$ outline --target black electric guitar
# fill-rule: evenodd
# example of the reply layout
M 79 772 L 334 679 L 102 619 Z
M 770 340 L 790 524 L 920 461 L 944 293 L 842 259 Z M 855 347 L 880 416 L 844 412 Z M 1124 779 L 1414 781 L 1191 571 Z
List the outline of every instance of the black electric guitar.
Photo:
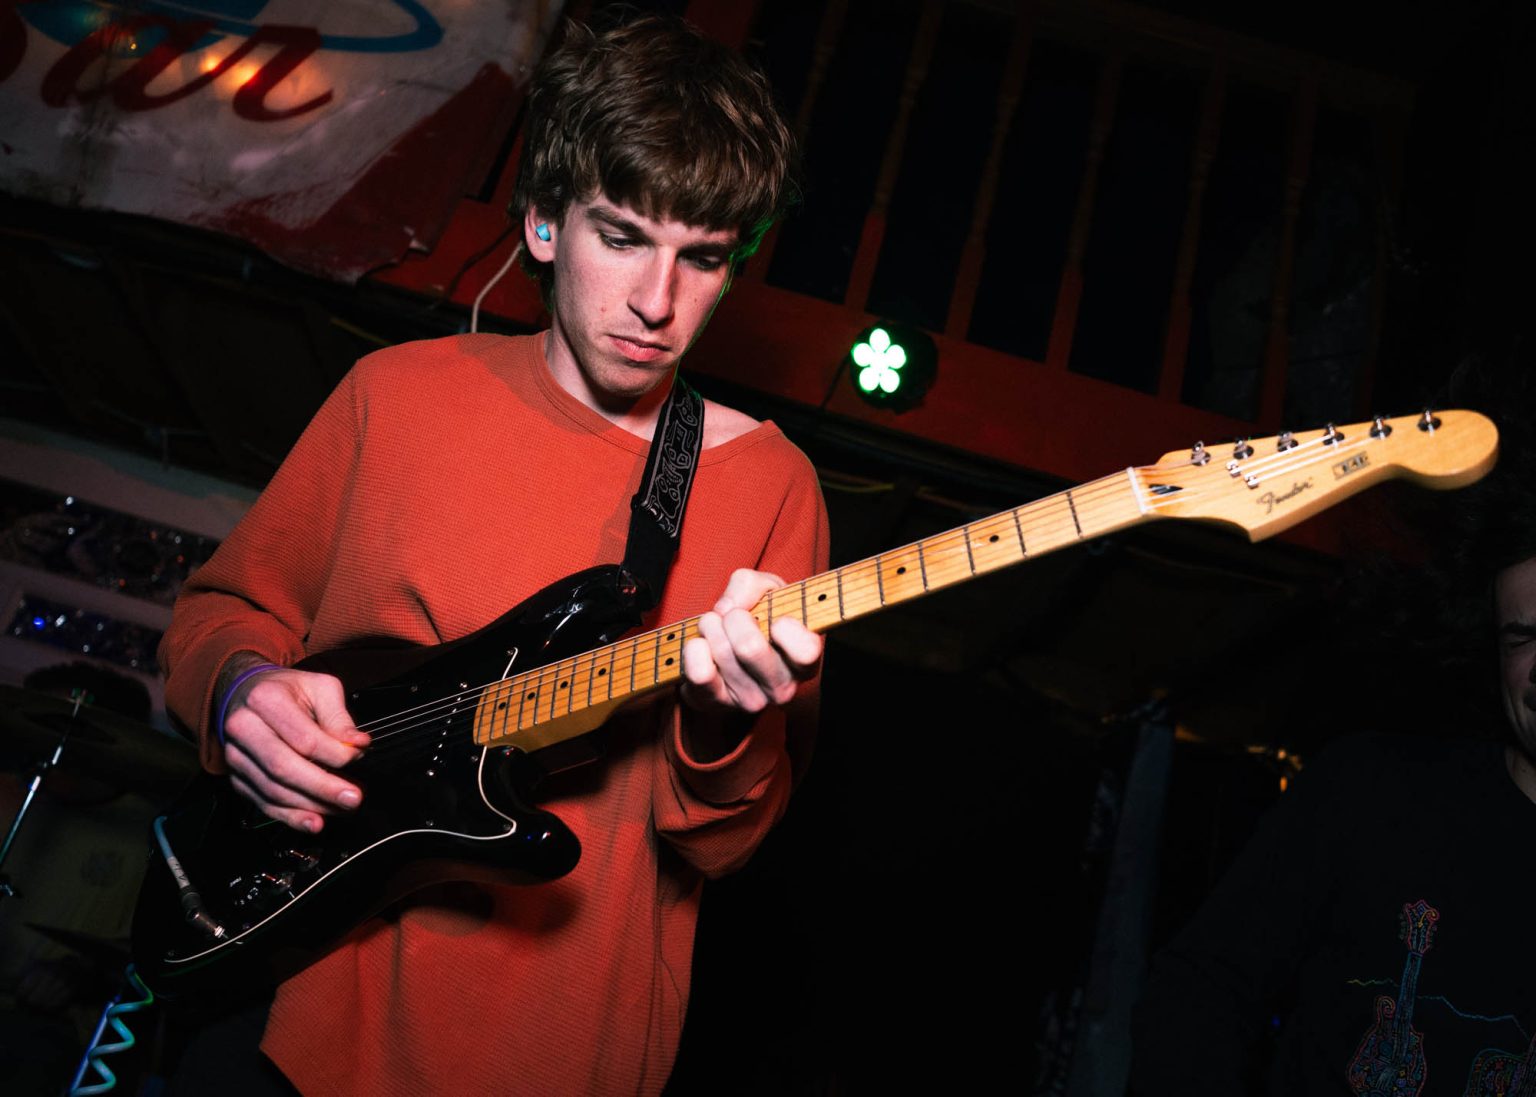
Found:
M 616 566 L 582 571 L 542 591 L 477 633 L 441 646 L 378 652 L 341 650 L 306 659 L 300 667 L 335 674 L 345 686 L 351 714 L 373 744 L 346 772 L 366 793 L 357 813 L 331 817 L 318 836 L 266 820 L 222 779 L 206 777 L 155 826 L 155 850 L 133 923 L 135 961 L 144 980 L 159 993 L 191 990 L 289 974 L 321 953 L 361 920 L 421 886 L 452 879 L 537 882 L 563 876 L 580 858 L 578 841 L 556 818 L 529 805 L 527 791 L 537 752 L 593 731 L 621 704 L 680 680 L 683 642 L 697 634 L 697 618 L 627 636 L 638 624 Z M 1261 540 L 1380 480 L 1401 476 L 1443 489 L 1471 483 L 1493 466 L 1498 445 L 1495 427 L 1477 413 L 1448 411 L 1168 453 L 1155 465 L 1134 468 L 772 591 L 752 611 L 765 632 L 775 618 L 791 617 L 822 633 L 844 622 L 1062 547 L 1154 519 L 1181 518 L 1230 523 Z

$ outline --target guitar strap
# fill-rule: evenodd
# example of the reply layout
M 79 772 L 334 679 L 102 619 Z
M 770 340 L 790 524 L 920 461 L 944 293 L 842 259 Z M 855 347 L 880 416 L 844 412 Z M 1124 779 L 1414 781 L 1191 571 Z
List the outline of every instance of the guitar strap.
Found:
M 631 518 L 622 568 L 636 584 L 636 606 L 644 613 L 658 604 L 677 551 L 682 521 L 702 447 L 704 411 L 702 397 L 678 375 L 658 420 L 640 487 L 631 502 Z

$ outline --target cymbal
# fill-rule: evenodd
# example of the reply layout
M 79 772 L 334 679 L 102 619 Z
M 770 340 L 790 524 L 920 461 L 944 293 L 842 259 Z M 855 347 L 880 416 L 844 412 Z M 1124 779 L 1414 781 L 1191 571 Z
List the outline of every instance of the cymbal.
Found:
M 82 705 L 76 713 L 75 702 L 46 693 L 0 685 L 0 758 L 7 768 L 23 767 L 45 759 L 64 736 L 68 736 L 58 769 L 90 775 L 121 791 L 133 790 L 152 794 L 168 794 L 198 771 L 197 752 L 190 743 L 137 721 L 98 707 Z

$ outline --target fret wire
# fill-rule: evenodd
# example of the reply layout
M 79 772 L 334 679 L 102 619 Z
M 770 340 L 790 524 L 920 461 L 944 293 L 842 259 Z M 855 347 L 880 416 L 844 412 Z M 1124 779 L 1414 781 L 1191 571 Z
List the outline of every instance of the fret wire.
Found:
M 919 540 L 917 547 L 921 580 L 924 591 L 929 590 L 929 584 L 927 576 L 923 542 Z
M 965 547 L 970 574 L 974 576 L 976 573 L 976 567 L 970 541 L 970 524 L 966 524 L 962 529 L 963 542 Z

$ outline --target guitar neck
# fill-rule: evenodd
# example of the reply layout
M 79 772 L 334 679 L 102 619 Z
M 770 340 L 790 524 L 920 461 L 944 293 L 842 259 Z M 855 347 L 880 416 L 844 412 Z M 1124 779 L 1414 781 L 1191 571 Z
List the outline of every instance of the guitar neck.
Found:
M 1154 465 L 1135 467 L 772 591 L 751 612 L 765 634 L 776 620 L 791 617 L 817 632 L 1052 551 L 1160 517 L 1220 522 L 1245 530 L 1254 540 L 1272 535 L 1383 479 L 1405 475 L 1429 487 L 1450 488 L 1473 482 L 1491 468 L 1497 454 L 1497 431 L 1489 420 L 1475 412 L 1447 411 L 1238 442 L 1212 451 L 1198 443 L 1190 450 L 1168 452 Z M 684 643 L 699 634 L 695 617 L 511 677 L 483 689 L 475 703 L 475 742 L 535 750 L 592 730 L 626 700 L 679 681 Z
M 750 611 L 765 635 L 776 619 L 791 618 L 822 634 L 843 623 L 1088 539 L 1099 537 L 1158 515 L 1147 505 L 1148 491 L 1138 470 L 1130 469 L 771 591 Z M 547 746 L 590 730 L 591 722 L 577 718 L 584 712 L 607 712 L 632 698 L 680 681 L 682 670 L 682 647 L 699 632 L 697 616 L 507 678 L 489 688 L 477 708 L 476 741 L 488 745 L 503 743 L 531 749 Z

